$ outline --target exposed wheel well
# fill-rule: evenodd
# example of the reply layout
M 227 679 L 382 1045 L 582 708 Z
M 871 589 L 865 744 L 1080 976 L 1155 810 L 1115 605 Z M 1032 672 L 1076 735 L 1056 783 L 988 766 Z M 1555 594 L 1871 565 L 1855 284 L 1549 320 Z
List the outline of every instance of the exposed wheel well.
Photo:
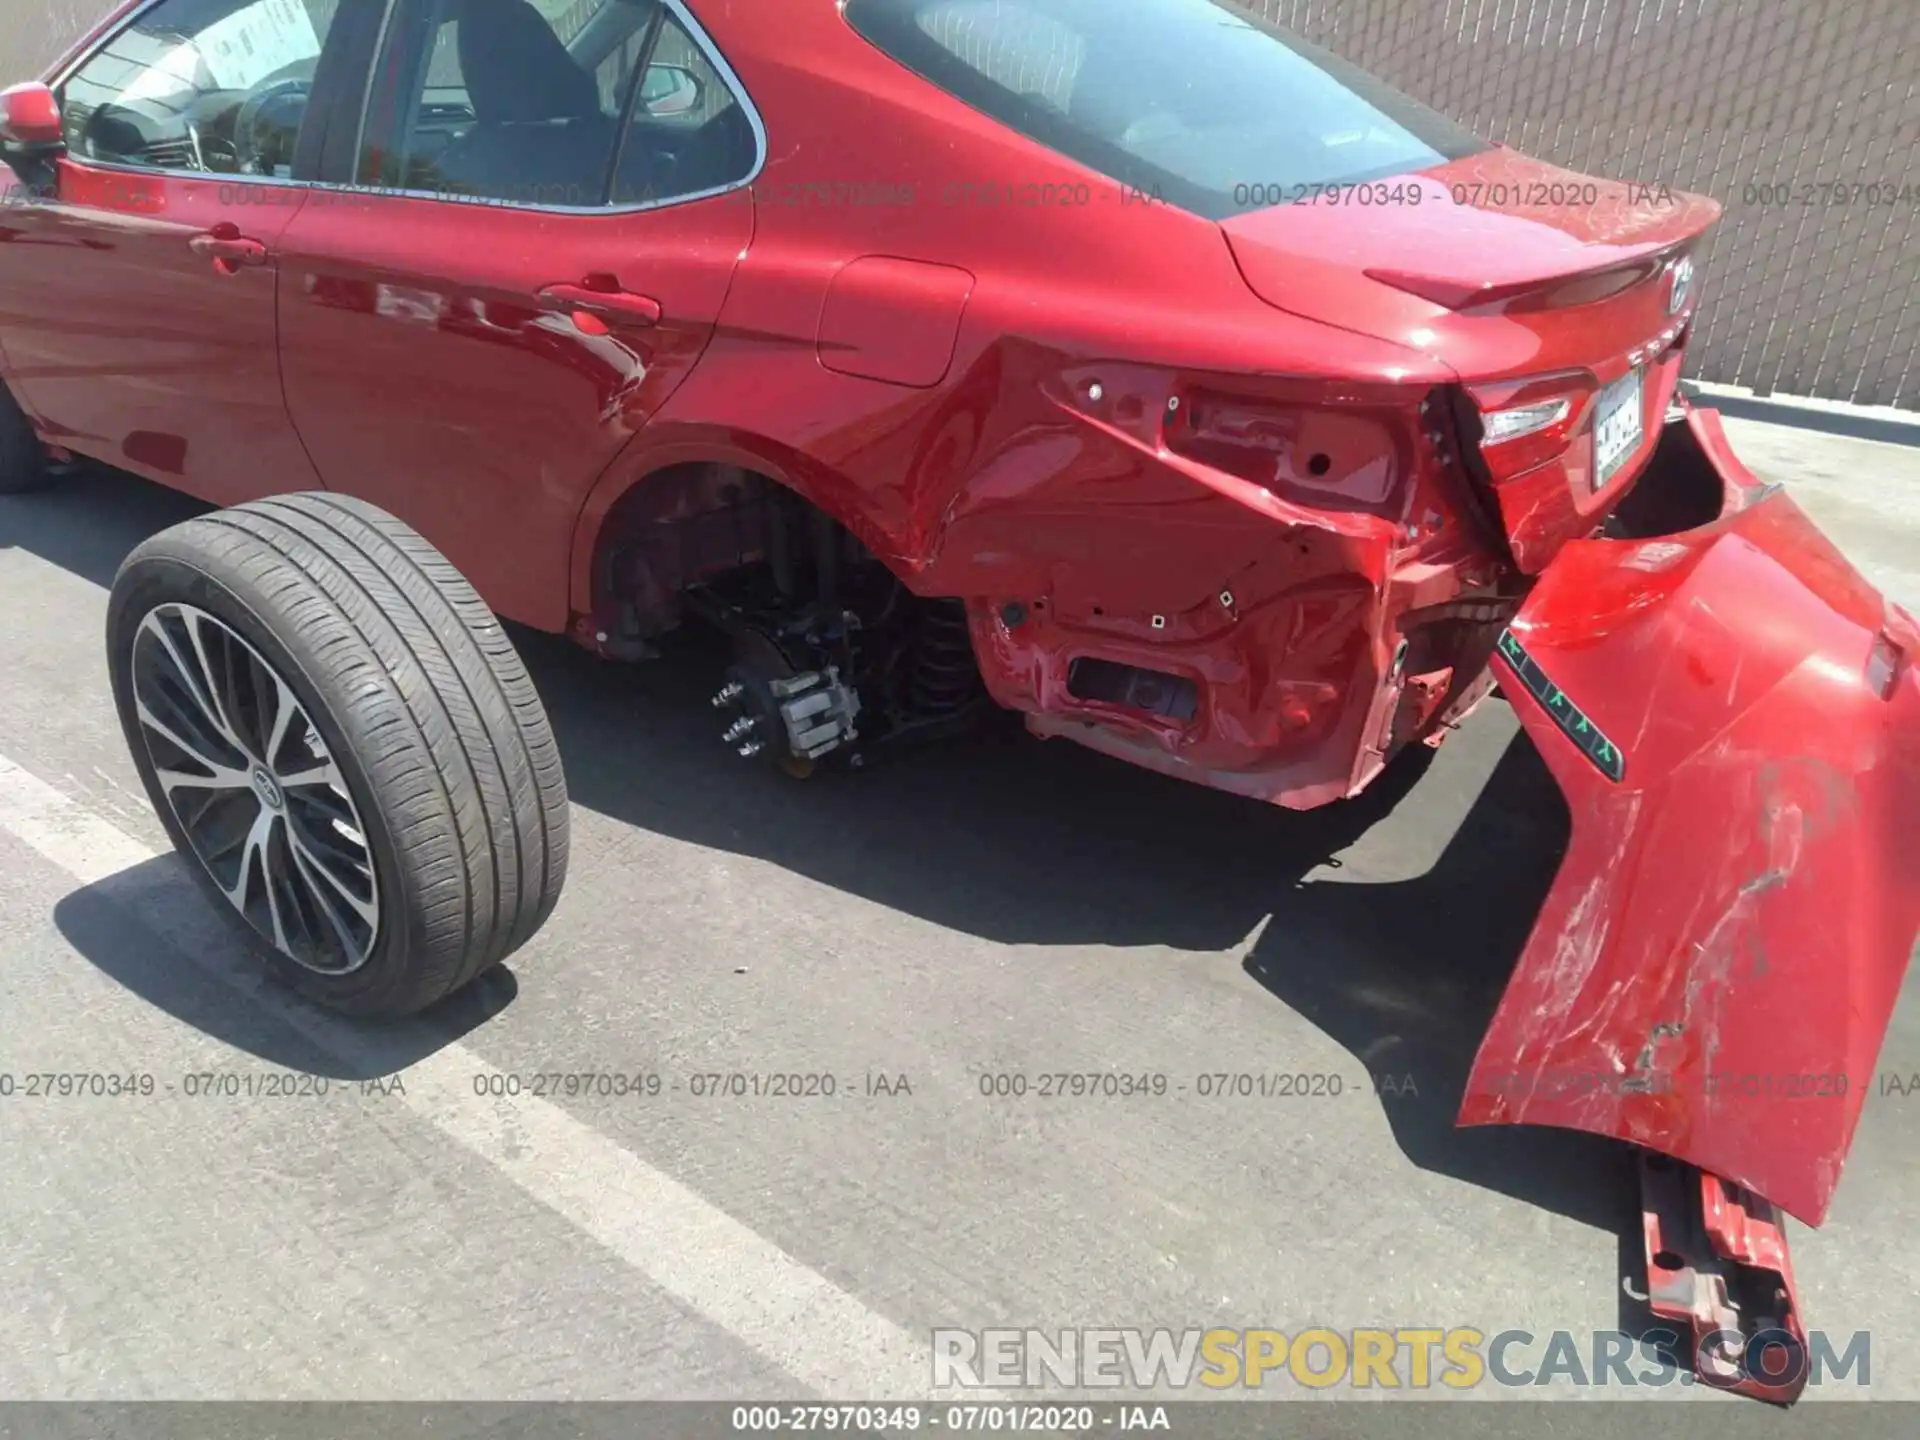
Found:
M 805 587 L 862 568 L 886 566 L 839 521 L 775 477 L 740 465 L 688 461 L 653 472 L 626 490 L 610 508 L 596 536 L 592 567 L 592 620 L 614 642 L 644 645 L 677 628 L 684 618 L 689 587 L 711 583 L 732 572 L 765 566 L 780 593 L 798 596 Z
M 729 694 L 755 692 L 761 681 L 786 687 L 815 674 L 856 698 L 842 708 L 862 714 L 860 733 L 868 744 L 912 734 L 930 736 L 965 722 L 986 698 L 972 650 L 966 607 L 961 599 L 919 597 L 841 521 L 773 476 L 729 463 L 684 463 L 656 471 L 617 498 L 600 527 L 593 556 L 591 621 L 596 649 L 618 659 L 645 659 L 657 653 L 657 642 L 692 616 L 730 636 L 740 683 Z M 745 723 L 758 727 L 777 708 L 771 701 Z

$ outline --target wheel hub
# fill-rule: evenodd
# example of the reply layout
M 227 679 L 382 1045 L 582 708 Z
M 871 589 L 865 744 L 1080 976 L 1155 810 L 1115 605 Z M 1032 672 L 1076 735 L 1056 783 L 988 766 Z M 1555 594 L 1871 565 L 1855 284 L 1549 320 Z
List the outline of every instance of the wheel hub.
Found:
M 856 692 L 840 680 L 838 668 L 769 677 L 743 664 L 731 670 L 726 684 L 712 698 L 713 707 L 734 717 L 720 738 L 745 759 L 763 755 L 783 763 L 791 761 L 806 765 L 859 739 L 855 721 L 862 705 Z
M 271 772 L 263 767 L 259 767 L 254 770 L 252 778 L 252 786 L 262 805 L 268 809 L 276 812 L 284 810 L 284 796 Z

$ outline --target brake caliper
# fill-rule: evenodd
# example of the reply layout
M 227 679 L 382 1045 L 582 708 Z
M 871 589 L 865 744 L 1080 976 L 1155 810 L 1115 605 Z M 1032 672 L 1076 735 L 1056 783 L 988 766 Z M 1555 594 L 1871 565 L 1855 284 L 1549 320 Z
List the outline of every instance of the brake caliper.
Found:
M 855 721 L 861 707 L 857 693 L 840 679 L 838 666 L 781 676 L 765 676 L 749 666 L 739 665 L 730 670 L 725 684 L 713 698 L 715 708 L 733 711 L 736 717 L 722 736 L 744 759 L 764 755 L 781 762 L 811 762 L 858 739 Z

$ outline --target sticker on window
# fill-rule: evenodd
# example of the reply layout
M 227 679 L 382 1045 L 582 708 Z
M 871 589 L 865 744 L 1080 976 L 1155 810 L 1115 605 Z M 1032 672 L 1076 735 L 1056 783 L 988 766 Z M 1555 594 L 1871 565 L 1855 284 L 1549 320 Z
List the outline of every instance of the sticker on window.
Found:
M 198 46 L 215 88 L 247 91 L 270 76 L 298 62 L 317 58 L 321 44 L 305 7 L 299 0 L 258 0 L 206 28 L 198 37 Z
M 181 93 L 201 94 L 211 90 L 250 90 L 269 76 L 299 62 L 317 59 L 322 45 L 302 0 L 256 0 L 188 38 L 131 31 L 115 43 L 129 64 L 139 66 L 138 72 L 118 96 L 119 101 L 163 100 Z M 150 58 L 137 52 L 165 45 L 165 51 Z

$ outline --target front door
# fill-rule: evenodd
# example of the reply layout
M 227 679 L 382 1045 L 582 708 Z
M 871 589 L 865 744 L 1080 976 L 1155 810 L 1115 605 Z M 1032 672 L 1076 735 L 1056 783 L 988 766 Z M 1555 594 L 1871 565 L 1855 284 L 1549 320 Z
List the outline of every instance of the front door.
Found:
M 758 166 L 759 128 L 719 58 L 676 5 L 646 0 L 397 0 L 373 78 L 362 137 L 337 188 L 320 190 L 284 232 L 280 324 L 287 405 L 327 487 L 360 495 L 409 521 L 462 570 L 496 611 L 546 629 L 564 628 L 572 530 L 592 483 L 688 373 L 704 348 L 752 229 L 752 207 L 740 186 Z
M 318 479 L 288 420 L 274 358 L 278 242 L 307 196 L 292 168 L 319 58 L 339 9 L 334 0 L 159 0 L 102 43 L 57 84 L 68 148 L 48 183 L 14 193 L 0 250 L 0 319 L 16 394 L 47 435 L 68 448 L 226 505 L 267 493 L 313 487 Z

